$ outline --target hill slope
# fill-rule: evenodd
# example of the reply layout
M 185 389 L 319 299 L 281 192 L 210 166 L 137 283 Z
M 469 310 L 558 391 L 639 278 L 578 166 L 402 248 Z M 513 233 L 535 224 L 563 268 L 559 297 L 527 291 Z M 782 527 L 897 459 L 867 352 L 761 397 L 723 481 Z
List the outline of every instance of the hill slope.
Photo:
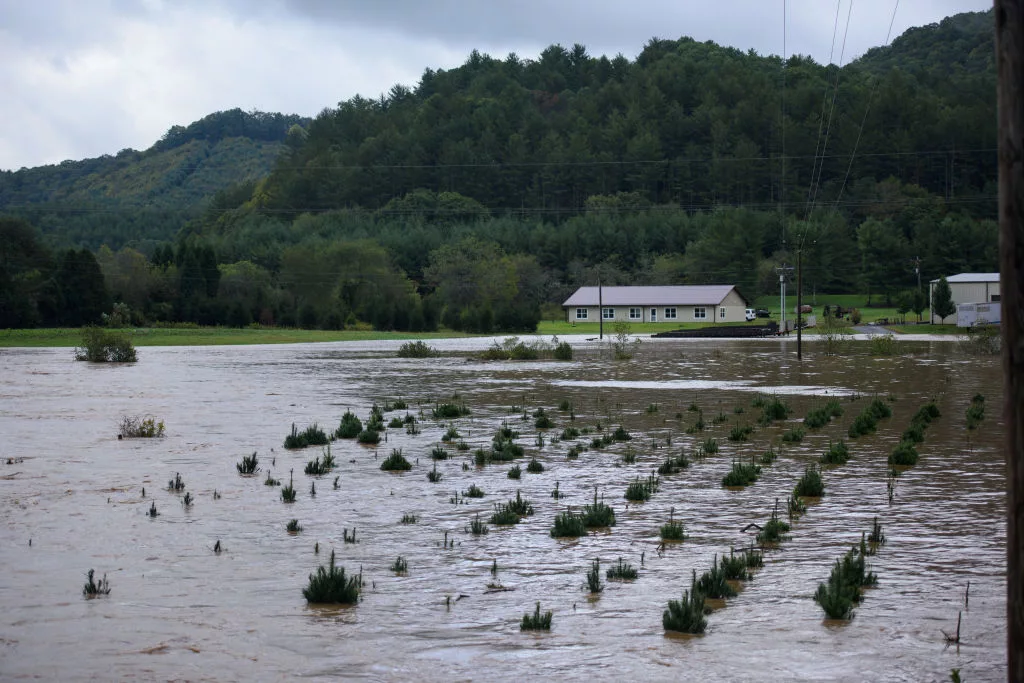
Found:
M 232 185 L 267 176 L 283 148 L 290 126 L 309 123 L 307 119 L 279 114 L 247 113 L 238 109 L 209 115 L 187 127 L 175 126 L 147 151 L 123 150 L 120 154 L 10 172 L 0 172 L 0 212 L 23 216 L 39 226 L 52 244 L 97 247 L 104 244 L 114 247 L 137 240 L 170 240 L 185 221 L 198 216 L 217 192 Z

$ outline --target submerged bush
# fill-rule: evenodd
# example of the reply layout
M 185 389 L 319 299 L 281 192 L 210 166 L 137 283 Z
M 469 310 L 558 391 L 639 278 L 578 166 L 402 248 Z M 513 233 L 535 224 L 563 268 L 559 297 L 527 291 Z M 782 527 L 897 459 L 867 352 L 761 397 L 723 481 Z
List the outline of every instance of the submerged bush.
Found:
M 596 594 L 602 592 L 604 588 L 601 581 L 599 560 L 595 559 L 592 564 L 590 569 L 587 574 L 587 581 L 588 589 L 591 594 Z
M 695 570 L 689 591 L 684 590 L 681 601 L 669 600 L 668 607 L 663 614 L 663 628 L 667 631 L 673 631 L 682 633 L 697 634 L 703 633 L 706 629 L 705 608 L 705 597 L 697 588 Z
M 735 597 L 737 594 L 736 590 L 729 584 L 724 570 L 718 562 L 716 557 L 712 569 L 704 573 L 697 581 L 697 589 L 708 598 L 717 599 L 721 599 Z
M 583 516 L 579 514 L 574 513 L 570 510 L 556 515 L 550 534 L 553 538 L 563 538 L 578 537 L 586 535 L 587 529 Z
M 753 463 L 734 462 L 730 471 L 722 478 L 722 485 L 726 487 L 742 487 L 750 485 L 756 482 L 761 472 L 761 468 Z
M 827 464 L 842 465 L 847 463 L 849 459 L 849 449 L 841 438 L 838 442 L 834 443 L 830 441 L 828 450 L 823 453 L 819 460 L 822 464 Z
M 293 422 L 291 432 L 284 441 L 284 448 L 289 449 L 299 449 L 314 445 L 327 445 L 329 442 L 327 435 L 320 429 L 317 423 L 313 423 L 300 433 Z
M 379 431 L 368 428 L 360 431 L 357 437 L 358 443 L 370 445 L 375 445 L 379 443 L 381 438 Z
M 165 426 L 162 420 L 158 422 L 152 417 L 122 416 L 118 434 L 118 438 L 158 438 L 165 436 Z
M 646 481 L 638 478 L 629 484 L 624 495 L 624 499 L 636 502 L 643 502 L 649 500 L 659 487 L 659 480 L 651 474 Z
M 797 483 L 793 492 L 795 496 L 804 497 L 811 497 L 815 498 L 824 496 L 825 490 L 823 481 L 819 469 L 813 465 L 809 465 L 805 470 L 804 474 Z
M 359 418 L 350 411 L 346 411 L 342 417 L 339 426 L 333 434 L 334 438 L 341 439 L 352 439 L 357 437 L 362 430 L 362 423 Z
M 755 408 L 759 403 L 762 410 L 761 423 L 768 424 L 774 421 L 784 420 L 788 418 L 791 412 L 791 408 L 776 395 L 767 396 L 759 395 L 755 401 Z
M 411 470 L 412 466 L 404 456 L 401 448 L 393 449 L 391 453 L 381 464 L 380 469 L 386 471 L 406 471 Z
M 663 541 L 682 541 L 685 537 L 683 524 L 674 519 L 674 507 L 670 509 L 670 520 L 665 524 L 660 527 L 660 536 Z
M 892 466 L 913 466 L 917 464 L 919 458 L 919 454 L 911 441 L 900 441 L 890 454 L 888 458 L 888 464 Z
M 985 397 L 980 394 L 976 394 L 972 399 L 969 407 L 966 412 L 967 428 L 972 431 L 977 428 L 984 418 L 985 410 Z
M 95 326 L 88 326 L 81 329 L 81 341 L 80 346 L 76 347 L 74 352 L 76 361 L 101 362 L 123 362 L 132 363 L 137 361 L 137 355 L 128 335 L 103 329 Z
M 257 454 L 255 450 L 251 456 L 244 456 L 240 463 L 236 463 L 236 468 L 239 474 L 246 475 L 252 475 L 259 471 Z
M 587 528 L 613 527 L 616 523 L 614 511 L 602 501 L 598 501 L 596 486 L 592 504 L 584 505 L 582 516 L 584 523 Z
M 469 415 L 471 411 L 468 408 L 464 403 L 445 403 L 436 404 L 432 411 L 434 419 L 453 419 Z
M 332 549 L 328 567 L 320 566 L 315 574 L 309 574 L 309 585 L 303 590 L 303 594 L 308 603 L 317 604 L 354 604 L 358 602 L 363 580 L 360 575 L 346 577 L 345 568 L 335 566 L 335 554 Z
M 97 597 L 109 594 L 111 590 L 106 575 L 98 582 L 94 581 L 94 570 L 90 569 L 87 573 L 87 581 L 84 585 L 83 590 L 83 595 L 90 598 Z
M 481 498 L 485 495 L 484 491 L 475 484 L 471 484 L 467 490 L 463 492 L 463 497 L 477 498 Z
M 782 541 L 785 534 L 790 531 L 790 525 L 778 518 L 777 511 L 773 511 L 772 516 L 757 535 L 757 542 L 763 545 L 770 544 L 776 544 Z
M 397 356 L 401 358 L 429 358 L 436 357 L 440 355 L 439 351 L 420 340 L 404 343 L 398 348 Z
M 795 427 L 785 432 L 782 436 L 782 441 L 786 443 L 797 443 L 801 442 L 807 432 L 801 427 Z
M 638 575 L 637 569 L 625 561 L 620 557 L 615 565 L 613 565 L 607 570 L 606 575 L 609 580 L 635 580 Z
M 520 625 L 521 631 L 530 630 L 550 630 L 553 615 L 551 611 L 541 614 L 540 609 L 540 603 L 537 602 L 534 614 L 524 614 Z
M 744 441 L 752 434 L 753 428 L 747 424 L 743 426 L 736 426 L 732 428 L 728 437 L 729 441 L 737 442 Z

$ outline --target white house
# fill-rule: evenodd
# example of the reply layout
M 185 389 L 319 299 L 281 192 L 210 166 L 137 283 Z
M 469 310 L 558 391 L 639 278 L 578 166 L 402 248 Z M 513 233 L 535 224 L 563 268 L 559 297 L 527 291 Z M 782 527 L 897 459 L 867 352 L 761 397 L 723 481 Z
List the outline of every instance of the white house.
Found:
M 624 321 L 629 322 L 686 323 L 700 322 L 705 323 L 744 322 L 746 309 L 749 303 L 732 285 L 697 285 L 693 286 L 623 286 L 601 287 L 581 287 L 562 304 L 568 322 L 609 322 Z
M 991 303 L 1000 301 L 1000 273 L 960 273 L 946 278 L 951 290 L 953 304 L 958 305 L 968 303 Z M 940 280 L 936 279 L 930 282 L 929 302 L 930 314 L 930 322 L 934 324 L 941 323 L 942 319 L 935 315 L 933 306 L 935 288 Z M 945 320 L 949 323 L 949 317 Z

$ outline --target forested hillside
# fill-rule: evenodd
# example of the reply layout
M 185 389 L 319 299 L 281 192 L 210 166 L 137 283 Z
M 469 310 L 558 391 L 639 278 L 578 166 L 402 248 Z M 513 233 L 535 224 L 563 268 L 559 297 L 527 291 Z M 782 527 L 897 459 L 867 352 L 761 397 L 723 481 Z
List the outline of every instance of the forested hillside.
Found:
M 474 51 L 462 66 L 448 71 L 426 70 L 414 89 L 396 85 L 381 99 L 353 98 L 323 112 L 305 127 L 291 127 L 267 176 L 246 175 L 219 193 L 178 232 L 173 245 L 99 251 L 98 261 L 113 299 L 128 303 L 136 318 L 337 327 L 362 322 L 383 328 L 532 329 L 542 305 L 559 301 L 577 285 L 594 283 L 598 272 L 606 284 L 728 282 L 751 296 L 778 290 L 773 269 L 802 244 L 807 289 L 867 293 L 887 300 L 916 282 L 911 259 L 920 257 L 923 277 L 995 267 L 995 82 L 991 13 L 963 14 L 910 32 L 841 69 L 798 56 L 783 60 L 689 39 L 649 41 L 636 60 L 590 56 L 583 46 L 550 46 L 535 59 L 493 58 Z M 148 155 L 211 141 L 175 128 Z
M 40 227 L 52 245 L 97 248 L 104 244 L 117 248 L 127 243 L 142 244 L 171 240 L 186 221 L 199 216 L 215 193 L 234 183 L 267 176 L 282 149 L 291 125 L 309 123 L 300 117 L 254 112 L 234 110 L 212 114 L 186 127 L 174 126 L 147 151 L 123 150 L 115 155 L 0 173 L 0 212 L 21 216 Z

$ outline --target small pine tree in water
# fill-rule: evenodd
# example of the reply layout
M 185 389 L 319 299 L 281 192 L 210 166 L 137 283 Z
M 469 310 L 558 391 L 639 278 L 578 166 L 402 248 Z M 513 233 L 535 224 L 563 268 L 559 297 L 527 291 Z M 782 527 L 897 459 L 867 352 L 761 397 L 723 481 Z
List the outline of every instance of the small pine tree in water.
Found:
M 87 573 L 87 581 L 84 586 L 83 591 L 83 595 L 90 598 L 103 596 L 109 594 L 111 590 L 106 575 L 98 582 L 94 581 L 94 570 L 90 569 Z
M 302 592 L 308 603 L 317 604 L 354 604 L 358 602 L 362 584 L 362 575 L 350 576 L 346 577 L 345 569 L 335 565 L 335 554 L 332 549 L 328 567 L 320 566 L 315 574 L 309 574 L 309 584 Z
M 602 592 L 604 588 L 601 581 L 599 560 L 595 559 L 592 564 L 590 569 L 587 574 L 587 584 L 590 593 L 595 594 Z
M 707 623 L 704 615 L 705 609 L 705 596 L 697 589 L 695 571 L 694 572 L 690 590 L 684 591 L 681 601 L 669 600 L 667 609 L 663 612 L 663 628 L 667 631 L 673 631 L 682 633 L 699 634 L 705 631 Z
M 550 630 L 551 626 L 553 613 L 550 610 L 541 615 L 540 602 L 537 602 L 534 614 L 524 614 L 520 625 L 521 631 L 532 630 Z

